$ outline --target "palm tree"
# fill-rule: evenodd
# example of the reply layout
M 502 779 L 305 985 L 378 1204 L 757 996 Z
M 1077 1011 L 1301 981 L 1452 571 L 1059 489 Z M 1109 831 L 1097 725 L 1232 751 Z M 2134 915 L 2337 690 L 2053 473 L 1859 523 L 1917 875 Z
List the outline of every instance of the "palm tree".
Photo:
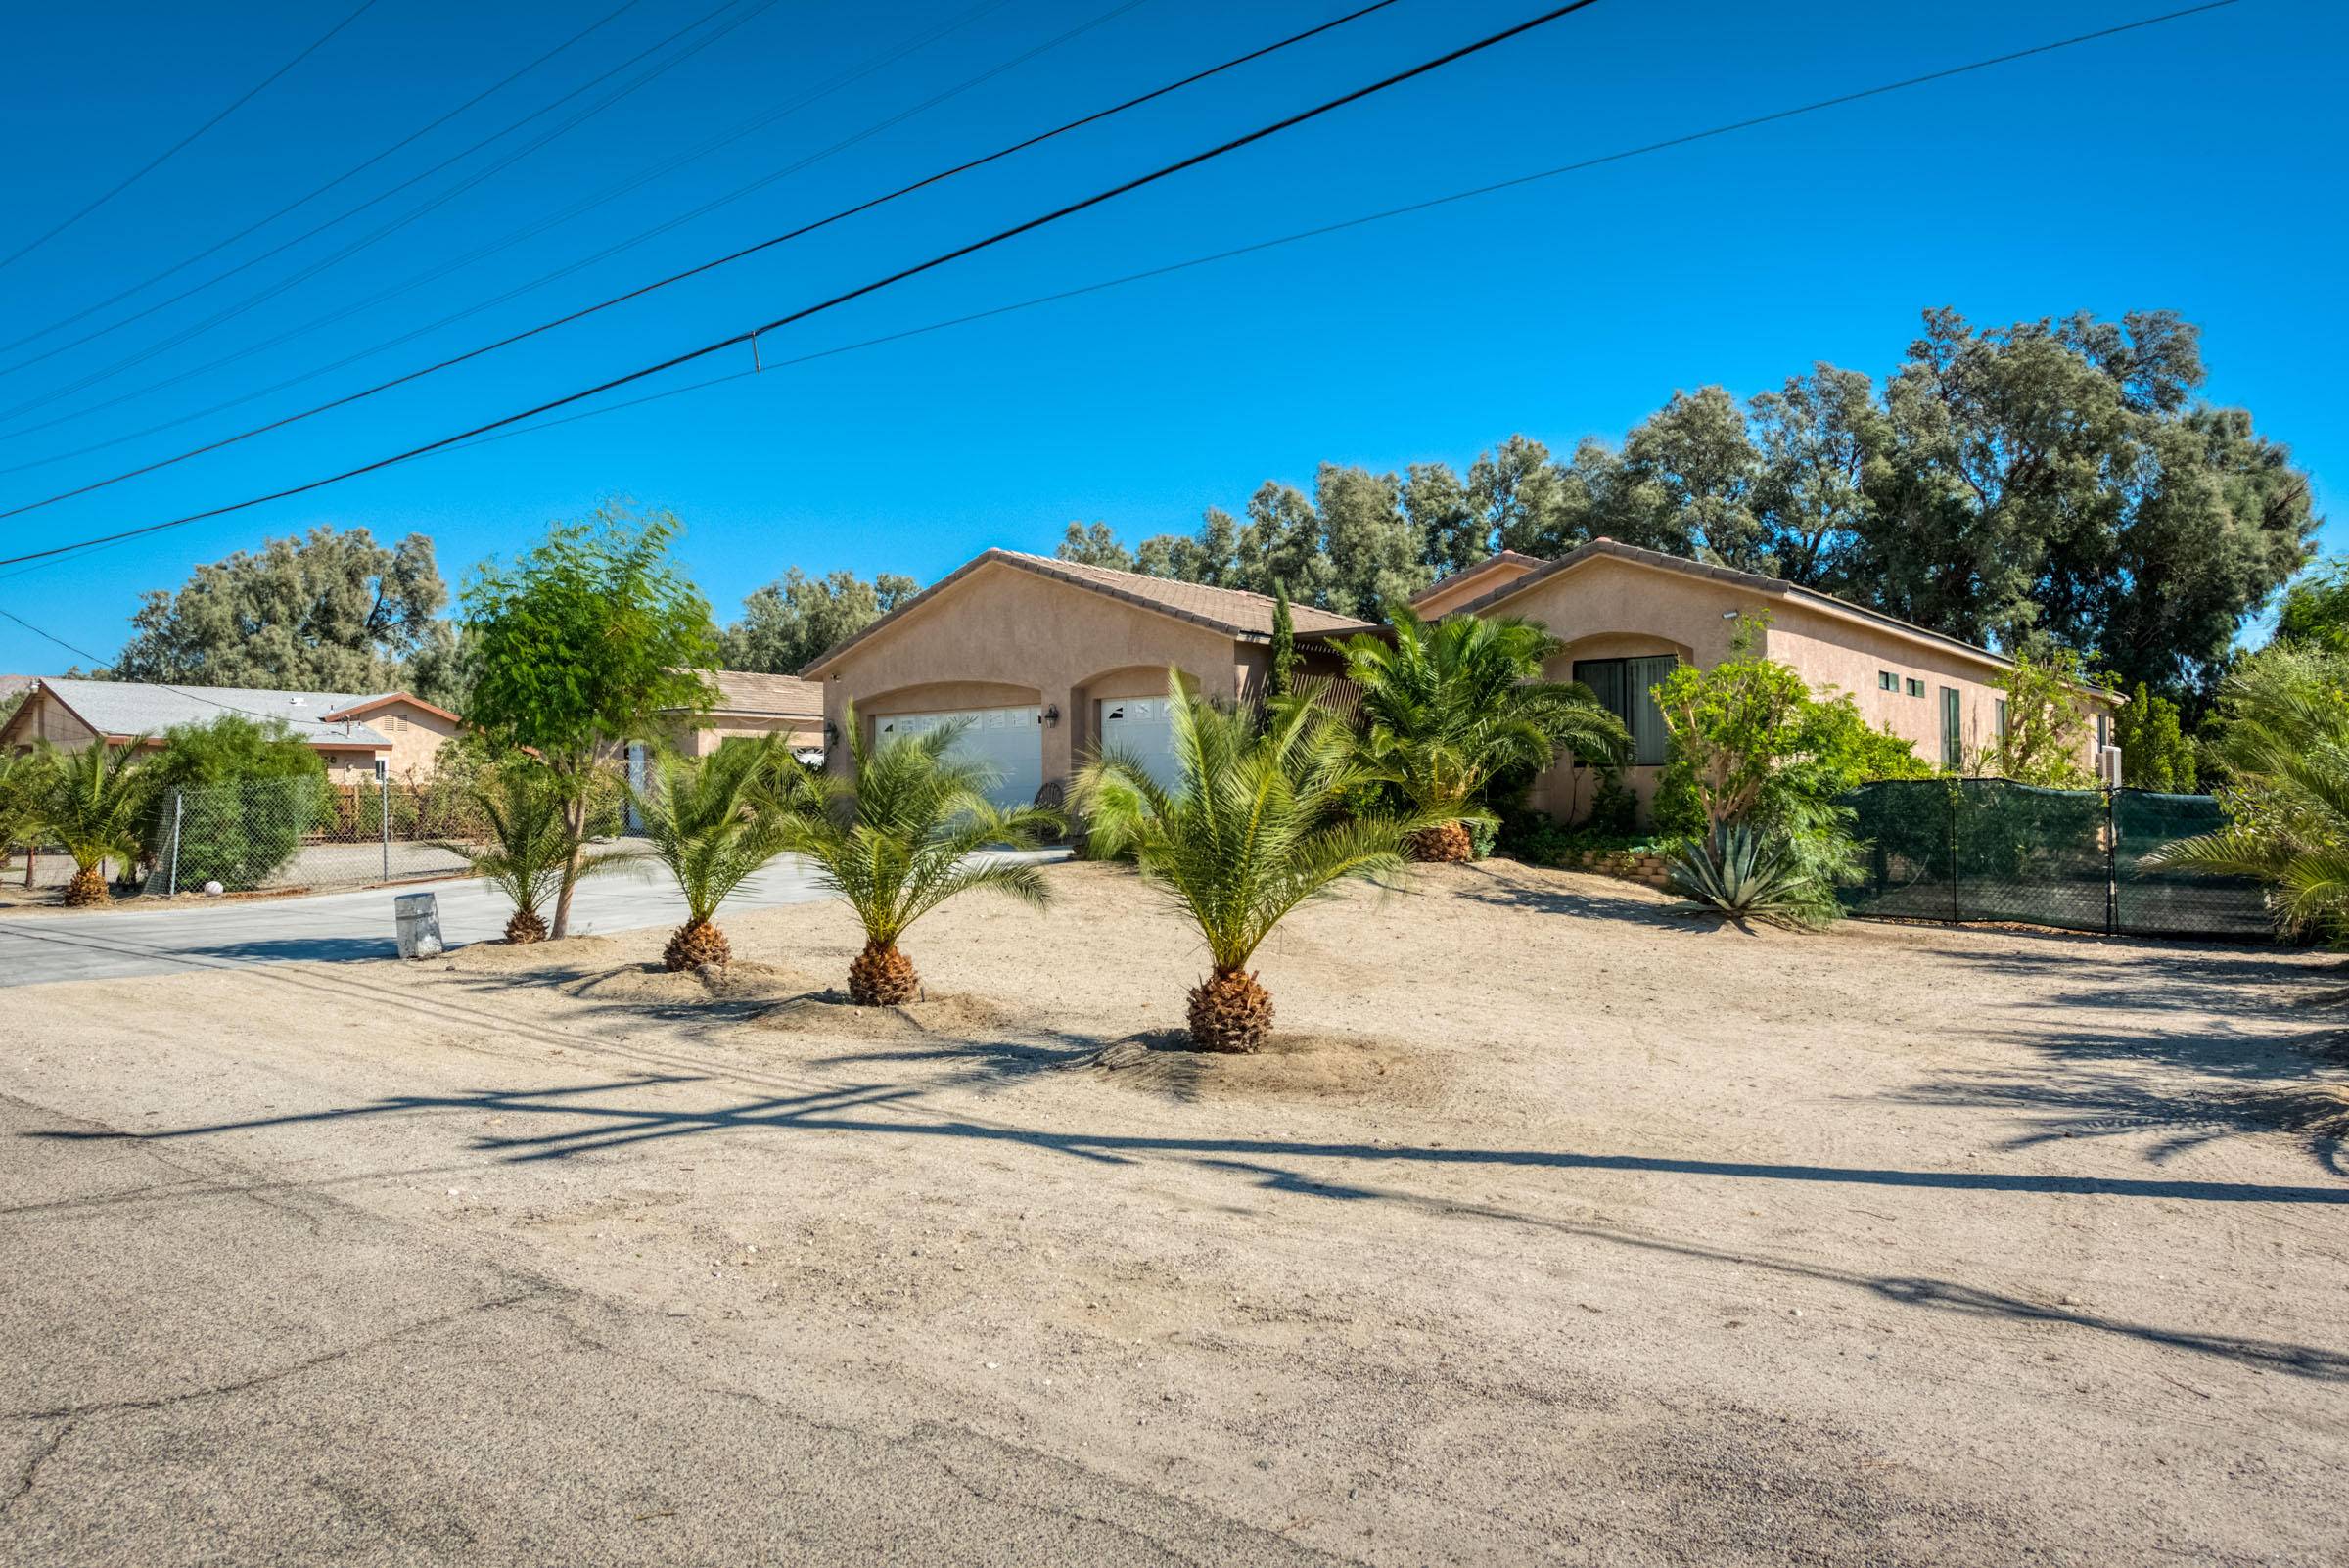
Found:
M 2257 878 L 2277 889 L 2276 919 L 2286 935 L 2317 931 L 2336 938 L 2349 931 L 2349 655 L 2278 643 L 2251 656 L 2223 684 L 2219 705 L 2221 725 L 2215 751 L 2230 779 L 2219 793 L 2232 821 L 2220 831 L 2164 845 L 2142 858 L 2145 867 L 2189 869 Z
M 1365 633 L 1343 644 L 1349 675 L 1360 690 L 1360 725 L 1356 741 L 1358 760 L 1367 775 L 1395 786 L 1433 825 L 1414 833 L 1405 848 L 1413 860 L 1464 862 L 1473 853 L 1467 823 L 1494 820 L 1481 799 L 1496 778 L 1539 772 L 1567 750 L 1583 761 L 1610 765 L 1629 750 L 1625 726 L 1584 685 L 1544 680 L 1542 667 L 1562 645 L 1522 619 L 1456 616 L 1429 625 L 1405 608 L 1394 611 L 1392 641 Z
M 819 881 L 846 901 L 862 924 L 867 942 L 849 969 L 849 995 L 858 1005 L 900 1005 L 918 994 L 919 975 L 896 944 L 914 922 L 949 899 L 972 889 L 993 889 L 1040 908 L 1049 900 L 1041 869 L 1033 862 L 976 858 L 988 845 L 1027 847 L 1061 825 L 1058 813 L 1036 807 L 997 809 L 984 795 L 993 776 L 984 764 L 948 757 L 961 726 L 948 725 L 867 748 L 852 705 L 841 718 L 852 762 L 849 776 L 806 780 L 787 833 L 790 848 L 817 863 Z
M 631 788 L 651 856 L 668 867 L 687 902 L 687 921 L 673 933 L 662 955 L 667 968 L 675 971 L 730 962 L 731 945 L 713 921 L 716 909 L 731 893 L 784 851 L 791 812 L 780 800 L 783 782 L 798 765 L 783 735 L 756 739 L 740 738 L 723 742 L 715 752 L 697 759 L 663 753 L 652 760 L 645 788 Z
M 566 808 L 567 782 L 528 755 L 505 759 L 486 767 L 467 792 L 488 832 L 485 846 L 456 845 L 470 859 L 477 874 L 511 899 L 515 907 L 503 931 L 506 942 L 522 945 L 545 940 L 549 929 L 539 907 L 559 894 L 565 882 L 632 858 L 622 854 L 586 855 Z
M 151 797 L 140 741 L 118 746 L 93 744 L 74 752 L 50 756 L 40 767 L 31 814 L 34 824 L 56 840 L 73 860 L 76 868 L 63 899 L 67 906 L 79 907 L 105 903 L 109 899 L 103 867 L 107 860 L 133 862 L 142 849 L 141 827 Z
M 1263 724 L 1187 693 L 1178 680 L 1171 685 L 1174 752 L 1183 775 L 1175 788 L 1162 788 L 1132 757 L 1108 752 L 1082 770 L 1073 789 L 1094 845 L 1108 855 L 1131 850 L 1142 872 L 1196 922 L 1207 943 L 1213 971 L 1189 993 L 1189 1034 L 1197 1049 L 1251 1052 L 1263 1044 L 1274 1013 L 1269 994 L 1244 965 L 1286 914 L 1344 880 L 1399 870 L 1405 837 L 1432 824 L 1426 814 L 1341 814 L 1341 801 L 1369 781 L 1342 725 L 1309 698 L 1288 698 L 1268 705 Z

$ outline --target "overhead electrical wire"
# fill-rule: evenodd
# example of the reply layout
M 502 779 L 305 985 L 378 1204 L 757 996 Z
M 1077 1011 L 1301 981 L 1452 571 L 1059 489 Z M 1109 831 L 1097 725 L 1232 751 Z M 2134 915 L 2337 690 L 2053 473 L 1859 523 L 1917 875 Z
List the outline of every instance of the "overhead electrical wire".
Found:
M 293 377 L 184 415 L 73 450 L 0 468 L 0 475 L 25 472 L 192 423 L 311 380 L 424 337 L 626 251 L 851 148 L 1136 8 L 1147 0 L 1125 0 L 1110 10 L 915 105 L 661 224 L 438 319 Z M 69 424 L 210 373 L 368 309 L 603 204 L 688 160 L 681 157 L 400 283 L 205 363 L 114 397 L 0 435 L 1 443 Z M 748 133 L 827 96 L 1009 2 L 989 0 L 941 26 L 696 151 L 692 157 Z
M 112 476 L 0 511 L 0 520 L 33 511 L 166 468 L 395 389 L 767 251 L 976 169 L 997 162 L 1053 139 L 1102 121 L 1328 32 L 1396 4 L 1399 0 L 1376 0 L 1352 11 L 983 155 L 952 165 L 765 239 L 402 375 L 281 418 Z
M 0 352 L 11 352 L 111 306 L 211 256 L 342 185 L 465 113 L 576 45 L 642 1 L 624 0 L 622 4 L 528 64 L 355 165 L 236 232 L 152 275 L 75 312 L 0 346 Z
M 241 109 L 346 28 L 377 2 L 364 0 L 359 6 L 296 56 L 202 124 L 67 218 L 0 259 L 0 270 L 14 264 L 99 209 Z
M 757 326 L 529 408 L 381 459 L 264 494 L 162 522 L 0 559 L 0 566 L 10 566 L 93 545 L 148 535 L 323 488 L 543 414 L 736 346 L 755 344 L 760 337 L 1105 204 L 1483 52 L 1596 4 L 1598 0 L 1571 0 L 1524 21 L 1176 161 Z
M 0 419 L 12 418 L 108 379 L 249 310 L 389 236 L 525 158 L 649 83 L 775 4 L 777 0 L 726 0 L 721 4 L 613 68 L 499 130 L 379 194 L 193 286 L 93 331 L 0 369 L 2 379 L 147 318 L 286 252 L 442 171 L 656 54 L 741 5 L 749 8 L 634 79 L 485 169 L 472 175 L 321 261 L 267 286 L 238 303 L 112 364 L 0 413 Z
M 764 369 L 776 369 L 852 352 L 1254 254 L 1556 178 L 1566 174 L 1658 153 L 2228 8 L 2237 0 L 2211 1 L 1684 134 L 1134 273 L 778 361 Z M 11 578 L 57 563 L 59 557 L 106 549 L 148 534 L 242 509 L 448 449 L 469 447 L 758 376 L 761 370 L 739 371 L 623 402 L 528 426 L 525 420 L 712 351 L 714 347 L 686 355 L 641 372 L 326 480 L 189 517 L 0 559 L 0 566 L 19 567 L 0 576 Z M 747 333 L 716 346 L 739 345 Z

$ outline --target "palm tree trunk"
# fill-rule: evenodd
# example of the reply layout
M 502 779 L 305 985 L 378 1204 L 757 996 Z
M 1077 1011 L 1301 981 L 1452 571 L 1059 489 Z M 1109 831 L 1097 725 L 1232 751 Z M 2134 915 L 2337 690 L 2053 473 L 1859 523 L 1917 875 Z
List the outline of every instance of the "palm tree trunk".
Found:
M 1195 1049 L 1230 1053 L 1249 1053 L 1260 1049 L 1269 1034 L 1273 1016 L 1272 998 L 1251 971 L 1218 969 L 1189 992 L 1189 1034 Z
M 859 1006 L 901 1005 L 913 1001 L 919 993 L 919 978 L 911 962 L 891 943 L 886 944 L 868 941 L 848 973 L 851 1000 Z
M 67 887 L 62 902 L 69 907 L 85 907 L 104 904 L 110 900 L 104 872 L 104 861 L 100 860 L 87 865 L 79 865 Z

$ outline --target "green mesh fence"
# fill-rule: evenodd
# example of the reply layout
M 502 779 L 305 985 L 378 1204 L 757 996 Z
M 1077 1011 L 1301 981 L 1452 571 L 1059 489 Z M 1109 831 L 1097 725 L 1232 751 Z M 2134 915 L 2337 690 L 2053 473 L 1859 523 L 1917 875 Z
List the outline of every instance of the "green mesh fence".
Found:
M 2223 819 L 2211 798 L 2124 790 L 2053 790 L 1994 779 L 1929 779 L 1872 783 L 1845 799 L 1857 815 L 1856 834 L 1868 847 L 1863 882 L 1844 892 L 1844 902 L 1855 915 L 1945 921 L 2016 922 L 2083 931 L 2188 936 L 2251 937 L 2273 931 L 2265 890 L 2243 879 L 2143 868 L 2141 859 L 2160 845 L 2213 830 Z

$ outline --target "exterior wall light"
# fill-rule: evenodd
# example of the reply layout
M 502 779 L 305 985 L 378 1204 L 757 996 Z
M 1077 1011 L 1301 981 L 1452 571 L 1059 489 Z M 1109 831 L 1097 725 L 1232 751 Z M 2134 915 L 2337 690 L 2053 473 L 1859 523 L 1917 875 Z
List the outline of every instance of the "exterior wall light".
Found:
M 1060 711 L 1056 704 L 1047 704 L 1040 715 L 1040 722 L 1048 727 L 1056 726 L 1060 720 Z

